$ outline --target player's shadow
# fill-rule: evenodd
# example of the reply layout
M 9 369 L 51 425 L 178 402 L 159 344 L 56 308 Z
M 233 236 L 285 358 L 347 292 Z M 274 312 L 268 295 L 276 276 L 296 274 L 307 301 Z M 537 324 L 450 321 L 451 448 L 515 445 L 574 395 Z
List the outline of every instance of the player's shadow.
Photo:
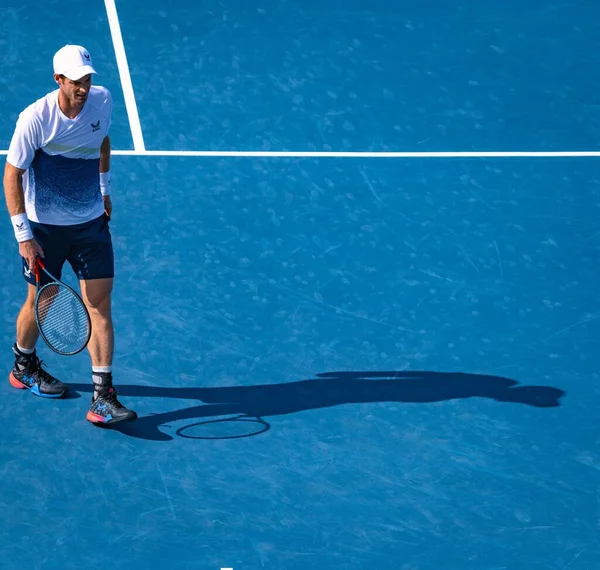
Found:
M 498 376 L 452 372 L 447 373 L 424 371 L 370 371 L 360 372 L 342 371 L 318 374 L 316 379 L 282 383 L 224 387 L 158 387 L 131 385 L 118 385 L 117 389 L 122 400 L 135 409 L 135 398 L 187 399 L 202 402 L 202 404 L 141 417 L 137 421 L 126 424 L 115 424 L 115 429 L 134 437 L 150 440 L 164 441 L 174 439 L 158 428 L 174 422 L 231 415 L 262 418 L 346 404 L 391 402 L 406 403 L 428 403 L 469 398 L 488 398 L 502 403 L 526 405 L 541 408 L 558 407 L 565 392 L 554 387 L 523 385 L 514 380 Z M 91 384 L 71 384 L 71 389 L 86 392 L 92 391 Z

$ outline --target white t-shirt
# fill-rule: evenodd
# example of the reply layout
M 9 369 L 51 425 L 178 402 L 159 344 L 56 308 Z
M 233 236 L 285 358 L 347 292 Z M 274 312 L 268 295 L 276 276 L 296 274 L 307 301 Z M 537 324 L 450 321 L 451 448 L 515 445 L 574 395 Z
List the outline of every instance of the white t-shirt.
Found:
M 89 221 L 102 215 L 104 208 L 99 182 L 99 169 L 100 147 L 110 128 L 112 111 L 112 96 L 106 88 L 99 86 L 91 86 L 85 105 L 76 118 L 70 119 L 63 114 L 58 103 L 58 89 L 41 98 L 26 108 L 19 116 L 8 152 L 7 161 L 15 167 L 26 170 L 23 177 L 26 212 L 29 219 L 38 222 L 55 225 L 71 225 Z

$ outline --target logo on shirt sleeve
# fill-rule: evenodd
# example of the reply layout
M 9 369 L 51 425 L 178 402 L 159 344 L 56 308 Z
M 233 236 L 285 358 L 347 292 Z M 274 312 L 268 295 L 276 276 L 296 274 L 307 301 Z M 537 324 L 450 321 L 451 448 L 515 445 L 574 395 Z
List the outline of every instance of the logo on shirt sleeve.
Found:
M 98 122 L 94 124 L 94 123 L 91 124 L 92 128 L 92 132 L 96 132 L 96 131 L 100 130 L 100 120 L 98 120 Z

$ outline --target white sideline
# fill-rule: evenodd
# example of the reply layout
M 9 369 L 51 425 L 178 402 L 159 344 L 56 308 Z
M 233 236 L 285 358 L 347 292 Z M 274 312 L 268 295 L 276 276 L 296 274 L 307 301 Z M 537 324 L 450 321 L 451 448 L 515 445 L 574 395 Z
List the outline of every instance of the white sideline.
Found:
M 116 58 L 128 116 L 135 152 L 144 152 L 145 146 L 138 112 L 128 64 L 115 2 L 115 0 L 104 0 Z

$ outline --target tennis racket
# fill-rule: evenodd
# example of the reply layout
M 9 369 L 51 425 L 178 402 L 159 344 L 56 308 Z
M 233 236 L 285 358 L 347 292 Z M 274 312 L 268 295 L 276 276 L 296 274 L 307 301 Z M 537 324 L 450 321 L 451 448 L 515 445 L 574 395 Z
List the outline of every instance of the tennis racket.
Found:
M 74 355 L 82 351 L 87 345 L 91 336 L 91 322 L 89 313 L 82 299 L 72 288 L 50 274 L 41 260 L 37 258 L 35 267 L 36 291 L 34 310 L 37 327 L 45 343 L 56 353 L 67 356 Z M 51 280 L 48 284 L 40 286 L 40 271 L 44 271 Z

